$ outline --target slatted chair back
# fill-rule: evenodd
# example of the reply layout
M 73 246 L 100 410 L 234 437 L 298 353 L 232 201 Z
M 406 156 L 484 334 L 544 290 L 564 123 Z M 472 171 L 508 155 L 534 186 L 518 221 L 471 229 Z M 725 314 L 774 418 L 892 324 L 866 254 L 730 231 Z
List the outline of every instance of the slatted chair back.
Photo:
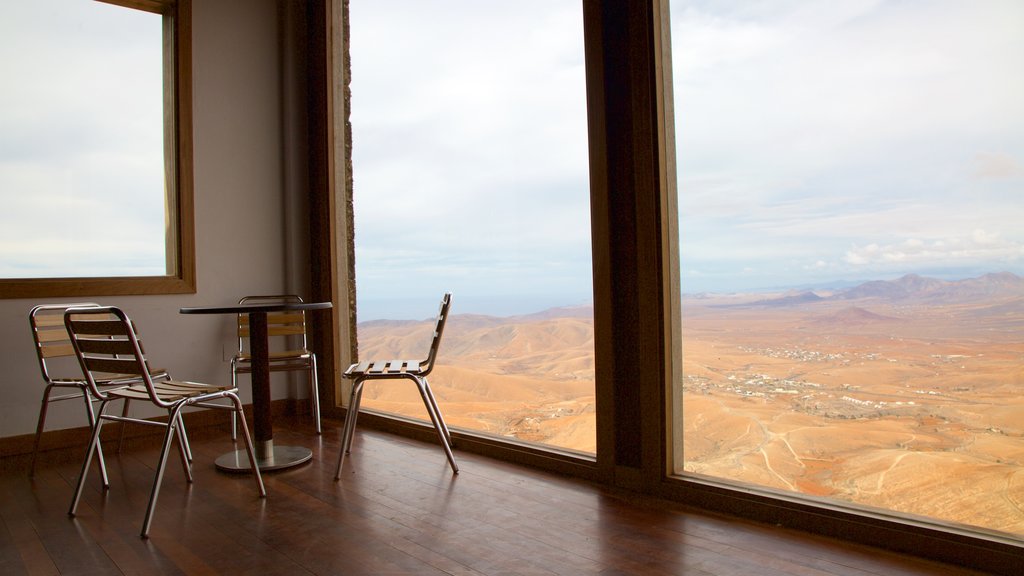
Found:
M 301 311 L 268 312 L 267 317 L 267 331 L 268 343 L 271 347 L 271 351 L 280 354 L 288 352 L 294 355 L 308 352 L 306 336 L 307 329 L 305 312 Z M 239 304 L 296 303 L 303 302 L 302 298 L 296 295 L 271 295 L 267 296 L 248 296 L 240 299 Z M 248 314 L 238 314 L 238 338 L 239 354 L 249 354 L 248 342 L 250 334 Z M 297 344 L 298 348 L 294 348 L 293 344 Z
M 429 351 L 427 359 L 421 365 L 420 374 L 424 376 L 428 375 L 432 370 L 434 366 L 451 305 L 452 293 L 445 293 L 440 304 L 438 316 L 436 320 Z
M 267 344 L 269 355 L 268 369 L 272 372 L 291 371 L 308 371 L 310 390 L 310 400 L 317 435 L 322 432 L 319 404 L 319 390 L 316 361 L 316 355 L 308 348 L 306 316 L 304 311 L 267 312 Z M 238 353 L 232 358 L 231 365 L 232 386 L 237 388 L 237 374 L 253 372 L 250 341 L 250 318 L 248 314 L 238 314 Z M 262 296 L 247 296 L 239 299 L 240 304 L 282 304 L 303 303 L 302 298 L 296 295 L 266 295 Z M 235 438 L 235 423 L 232 419 L 232 438 Z
M 158 406 L 165 408 L 170 405 L 162 399 L 155 389 L 141 343 L 133 325 L 123 311 L 117 307 L 100 307 L 91 308 L 72 308 L 65 311 L 64 322 L 72 344 L 77 353 L 82 370 L 92 393 L 99 398 L 107 397 L 97 384 L 113 376 L 134 378 L 144 384 L 150 400 Z
M 82 376 L 74 356 L 74 350 L 64 323 L 64 313 L 67 308 L 100 307 L 98 303 L 85 302 L 69 304 L 49 304 L 37 305 L 31 309 L 29 316 L 38 361 L 43 379 L 48 384 L 60 381 L 81 381 Z
M 33 446 L 32 457 L 28 475 L 33 476 L 45 426 L 49 405 L 54 402 L 79 399 L 84 401 L 87 419 L 90 426 L 94 424 L 94 412 L 87 384 L 83 376 L 64 323 L 64 311 L 70 307 L 99 307 L 96 303 L 85 302 L 72 304 L 44 304 L 35 306 L 30 310 L 29 318 L 37 359 L 45 385 L 39 412 Z M 107 475 L 102 453 L 97 459 L 101 470 L 103 482 L 107 486 Z

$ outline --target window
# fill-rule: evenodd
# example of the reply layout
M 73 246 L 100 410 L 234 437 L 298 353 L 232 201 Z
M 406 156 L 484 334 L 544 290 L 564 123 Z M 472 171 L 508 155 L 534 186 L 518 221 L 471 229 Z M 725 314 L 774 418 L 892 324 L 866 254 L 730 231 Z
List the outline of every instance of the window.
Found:
M 815 497 L 1017 538 L 1024 537 L 1021 374 L 1024 278 L 1024 207 L 1019 194 L 1024 181 L 1024 82 L 1017 71 L 1024 67 L 1024 13 L 1017 2 L 881 2 L 841 6 L 813 2 L 726 6 L 684 1 L 673 5 L 672 26 L 676 106 L 683 304 L 682 461 L 676 472 Z
M 587 453 L 595 453 L 594 364 L 587 122 L 582 10 L 579 0 L 390 2 L 358 0 L 351 3 L 352 105 L 358 335 L 360 358 L 414 358 L 426 352 L 432 315 L 444 291 L 453 291 L 453 312 L 431 383 L 450 426 Z M 418 418 L 426 416 L 415 386 L 367 386 L 362 407 Z
M 0 20 L 3 76 L 7 79 L 0 98 L 0 188 L 5 208 L 0 218 L 0 295 L 9 298 L 26 297 L 194 292 L 194 267 L 192 221 L 189 2 L 150 1 L 90 2 L 79 0 L 49 0 L 45 2 L 5 2 Z
M 683 394 L 680 378 L 673 375 L 684 362 L 676 360 L 684 338 L 678 336 L 678 271 L 675 208 L 675 140 L 701 112 L 685 97 L 680 62 L 683 30 L 672 24 L 676 98 L 660 99 L 672 93 L 670 69 L 660 67 L 667 59 L 669 21 L 668 1 L 619 3 L 584 0 L 590 121 L 594 283 L 597 362 L 598 453 L 593 460 L 563 458 L 549 451 L 529 449 L 509 442 L 493 442 L 476 435 L 463 435 L 459 444 L 511 461 L 584 477 L 718 511 L 799 528 L 885 548 L 896 549 L 995 572 L 1012 573 L 1020 561 L 1019 538 L 967 535 L 963 529 L 911 520 L 896 513 L 873 514 L 831 501 L 800 497 L 742 482 L 683 471 L 681 417 L 665 423 L 661 416 L 681 412 L 682 402 L 669 399 Z M 688 271 L 688 239 L 697 238 L 687 229 L 690 206 L 680 210 L 684 273 Z M 688 175 L 693 166 L 680 171 L 679 205 L 694 183 Z M 390 419 L 372 418 L 388 428 L 413 433 Z M 423 298 L 415 310 L 434 308 L 436 297 Z M 769 5 L 759 4 L 739 16 L 754 16 Z M 693 292 L 693 274 L 683 278 L 683 289 Z M 725 197 L 721 205 L 742 204 L 741 200 Z M 719 47 L 702 52 L 722 55 L 730 52 Z M 673 2 L 674 17 L 688 8 Z M 355 332 L 354 326 L 345 325 L 341 336 Z M 339 257 L 339 269 L 345 270 L 349 261 Z M 414 282 L 417 277 L 408 273 L 399 279 Z M 365 295 L 365 282 L 360 279 L 360 296 Z M 356 59 L 359 47 L 353 42 L 352 55 Z M 345 242 L 348 232 L 343 230 L 338 242 Z

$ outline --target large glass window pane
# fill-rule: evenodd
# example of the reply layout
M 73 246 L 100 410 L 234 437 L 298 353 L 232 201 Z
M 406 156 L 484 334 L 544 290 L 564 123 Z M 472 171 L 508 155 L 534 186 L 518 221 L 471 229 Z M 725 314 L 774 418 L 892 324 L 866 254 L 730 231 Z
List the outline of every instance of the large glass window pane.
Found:
M 672 24 L 678 164 L 683 335 L 683 462 L 676 470 L 1024 537 L 1024 343 L 1024 77 L 1024 3 L 989 0 L 975 2 L 673 2 Z
M 159 14 L 99 2 L 79 0 L 5 2 L 0 9 L 0 74 L 5 79 L 0 99 L 0 193 L 5 208 L 0 214 L 0 279 L 161 276 L 178 274 L 174 190 L 165 187 L 164 17 Z
M 444 291 L 453 291 L 453 315 L 442 344 L 439 365 L 430 382 L 451 426 L 587 452 L 595 452 L 592 286 L 582 10 L 579 0 L 485 1 L 354 0 L 351 5 L 352 104 L 358 334 L 360 358 L 416 358 L 426 355 L 430 320 Z M 401 381 L 366 386 L 363 407 L 424 419 L 426 415 L 414 386 Z

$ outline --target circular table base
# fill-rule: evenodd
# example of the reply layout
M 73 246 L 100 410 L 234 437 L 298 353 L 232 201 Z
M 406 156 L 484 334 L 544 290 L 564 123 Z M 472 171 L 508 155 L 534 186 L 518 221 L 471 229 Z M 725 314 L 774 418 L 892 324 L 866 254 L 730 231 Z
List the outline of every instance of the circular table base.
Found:
M 294 466 L 310 461 L 312 456 L 312 450 L 303 447 L 293 446 L 273 446 L 269 452 L 257 451 L 257 464 L 261 472 L 277 470 Z M 249 459 L 246 450 L 242 449 L 227 453 L 217 458 L 215 462 L 217 468 L 227 472 L 242 473 L 250 471 Z

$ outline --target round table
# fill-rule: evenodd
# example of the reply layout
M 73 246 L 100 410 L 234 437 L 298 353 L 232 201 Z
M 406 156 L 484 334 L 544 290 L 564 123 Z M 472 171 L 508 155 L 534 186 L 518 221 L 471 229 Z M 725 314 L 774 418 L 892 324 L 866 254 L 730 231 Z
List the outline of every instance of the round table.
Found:
M 332 308 L 332 302 L 291 302 L 268 304 L 236 304 L 221 306 L 181 307 L 180 314 L 247 314 L 249 318 L 250 340 L 250 352 L 252 359 L 251 383 L 253 395 L 253 433 L 257 464 L 261 471 L 277 470 L 298 465 L 310 460 L 313 452 L 308 448 L 296 446 L 274 446 L 273 439 L 268 341 L 267 332 L 267 314 L 271 312 L 320 310 Z M 216 466 L 222 470 L 232 472 L 249 472 L 248 456 L 245 450 L 236 450 L 220 456 L 216 461 Z

